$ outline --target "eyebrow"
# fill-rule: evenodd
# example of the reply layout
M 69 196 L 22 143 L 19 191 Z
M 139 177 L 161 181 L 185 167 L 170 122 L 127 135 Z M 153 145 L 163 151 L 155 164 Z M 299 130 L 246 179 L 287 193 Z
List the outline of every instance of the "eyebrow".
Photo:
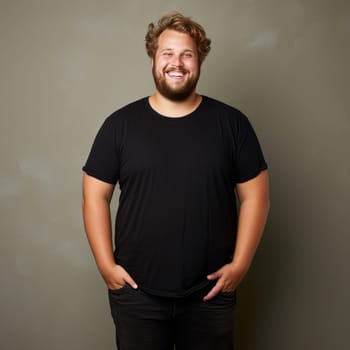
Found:
M 170 51 L 174 51 L 174 49 L 170 48 L 166 48 L 164 49 L 163 49 L 159 52 Z M 186 49 L 182 51 L 185 52 L 189 52 L 194 53 L 195 51 L 191 49 Z

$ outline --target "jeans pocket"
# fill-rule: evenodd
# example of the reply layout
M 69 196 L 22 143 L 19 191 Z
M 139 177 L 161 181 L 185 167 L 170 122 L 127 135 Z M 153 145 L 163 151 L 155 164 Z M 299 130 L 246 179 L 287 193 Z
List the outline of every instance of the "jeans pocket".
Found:
M 125 285 L 120 288 L 116 289 L 108 289 L 108 292 L 111 294 L 117 295 L 125 293 L 130 287 L 127 283 Z
M 230 295 L 233 296 L 236 294 L 236 290 L 232 290 L 234 291 L 220 291 L 219 294 L 230 296 Z
M 234 291 L 228 291 L 226 292 L 222 291 L 217 294 L 216 298 L 217 302 L 223 303 L 234 304 L 232 305 L 236 304 L 236 290 L 232 290 Z

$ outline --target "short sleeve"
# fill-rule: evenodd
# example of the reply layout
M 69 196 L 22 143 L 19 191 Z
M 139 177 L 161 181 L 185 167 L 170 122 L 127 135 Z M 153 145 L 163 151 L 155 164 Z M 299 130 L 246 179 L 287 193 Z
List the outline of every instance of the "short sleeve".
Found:
M 105 121 L 99 130 L 96 136 L 87 160 L 83 168 L 83 169 L 87 174 L 100 180 L 115 185 L 119 178 L 120 159 L 117 135 L 117 126 L 114 118 L 110 115 Z
M 245 115 L 241 114 L 237 121 L 236 132 L 236 138 L 234 154 L 235 182 L 240 183 L 245 182 L 257 176 L 263 170 L 267 169 L 267 165 L 259 142 L 255 132 L 247 117 Z

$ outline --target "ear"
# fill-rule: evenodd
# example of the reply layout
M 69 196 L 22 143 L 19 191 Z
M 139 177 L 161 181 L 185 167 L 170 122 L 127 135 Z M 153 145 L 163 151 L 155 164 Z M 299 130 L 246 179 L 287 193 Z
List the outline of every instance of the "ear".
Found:
M 151 66 L 153 70 L 154 64 L 154 58 L 152 58 L 151 61 Z

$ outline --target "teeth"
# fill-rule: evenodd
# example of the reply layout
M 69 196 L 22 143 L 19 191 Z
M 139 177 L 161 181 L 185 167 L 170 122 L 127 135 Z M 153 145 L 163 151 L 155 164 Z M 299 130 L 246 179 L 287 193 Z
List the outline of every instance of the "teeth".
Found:
M 170 73 L 168 74 L 172 77 L 181 77 L 184 75 L 181 73 Z

